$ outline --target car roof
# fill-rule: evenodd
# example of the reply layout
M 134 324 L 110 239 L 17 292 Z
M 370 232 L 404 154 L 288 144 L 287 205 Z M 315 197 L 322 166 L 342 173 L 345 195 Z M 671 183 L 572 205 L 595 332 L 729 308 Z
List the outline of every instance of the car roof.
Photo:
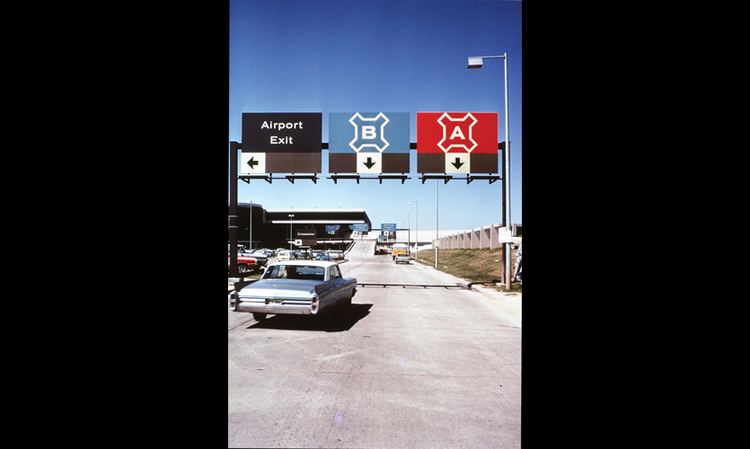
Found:
M 337 262 L 325 261 L 307 260 L 302 261 L 282 261 L 274 262 L 268 266 L 279 265 L 306 266 L 314 266 L 327 267 L 339 264 Z

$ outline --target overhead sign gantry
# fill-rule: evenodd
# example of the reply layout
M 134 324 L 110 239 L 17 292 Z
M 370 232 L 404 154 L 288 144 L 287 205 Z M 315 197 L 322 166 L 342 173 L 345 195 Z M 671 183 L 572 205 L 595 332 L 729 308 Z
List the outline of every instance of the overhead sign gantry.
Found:
M 381 183 L 385 179 L 400 180 L 402 184 L 410 177 L 410 150 L 417 150 L 417 172 L 421 173 L 420 181 L 465 179 L 467 183 L 477 180 L 486 180 L 492 183 L 499 180 L 498 150 L 507 151 L 504 143 L 498 144 L 498 114 L 483 112 L 417 112 L 417 142 L 410 142 L 409 112 L 358 112 L 329 114 L 329 143 L 322 143 L 322 113 L 277 112 L 273 113 L 242 113 L 242 145 L 231 141 L 230 170 L 236 177 L 239 164 L 239 178 L 248 183 L 253 179 L 261 179 L 271 183 L 273 179 L 286 179 L 293 183 L 298 179 L 308 179 L 316 183 L 322 170 L 322 149 L 329 149 L 329 178 L 336 182 L 340 179 L 378 179 Z M 236 244 L 236 221 L 237 187 L 235 178 L 230 184 L 230 243 Z M 386 224 L 382 237 L 395 239 L 395 224 Z M 230 245 L 230 273 L 236 273 L 236 249 Z M 241 160 L 237 160 L 236 149 L 242 149 Z M 358 231 L 367 233 L 368 228 L 362 227 Z M 327 234 L 335 233 L 334 229 L 326 229 Z

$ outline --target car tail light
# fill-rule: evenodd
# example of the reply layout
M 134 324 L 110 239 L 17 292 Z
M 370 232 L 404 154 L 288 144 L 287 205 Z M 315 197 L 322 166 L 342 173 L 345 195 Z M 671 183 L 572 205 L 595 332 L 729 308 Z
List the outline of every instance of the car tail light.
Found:
M 311 304 L 311 312 L 312 314 L 316 314 L 318 312 L 319 300 L 318 296 L 316 295 L 314 296 L 313 296 Z

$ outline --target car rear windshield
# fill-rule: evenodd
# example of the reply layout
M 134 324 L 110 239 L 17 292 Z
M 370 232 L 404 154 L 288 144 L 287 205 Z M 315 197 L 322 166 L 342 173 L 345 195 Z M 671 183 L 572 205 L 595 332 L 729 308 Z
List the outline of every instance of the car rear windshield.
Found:
M 293 279 L 308 280 L 325 281 L 325 268 L 317 266 L 293 265 L 274 265 L 268 269 L 262 279 Z

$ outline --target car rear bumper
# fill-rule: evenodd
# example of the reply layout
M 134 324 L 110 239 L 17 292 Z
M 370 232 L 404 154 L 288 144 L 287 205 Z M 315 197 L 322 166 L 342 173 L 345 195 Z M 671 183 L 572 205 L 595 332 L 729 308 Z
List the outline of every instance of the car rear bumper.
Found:
M 232 305 L 234 311 L 241 312 L 259 313 L 278 314 L 313 315 L 311 304 L 268 304 L 260 302 L 246 301 L 240 301 L 236 308 Z M 233 303 L 237 299 L 233 299 Z

